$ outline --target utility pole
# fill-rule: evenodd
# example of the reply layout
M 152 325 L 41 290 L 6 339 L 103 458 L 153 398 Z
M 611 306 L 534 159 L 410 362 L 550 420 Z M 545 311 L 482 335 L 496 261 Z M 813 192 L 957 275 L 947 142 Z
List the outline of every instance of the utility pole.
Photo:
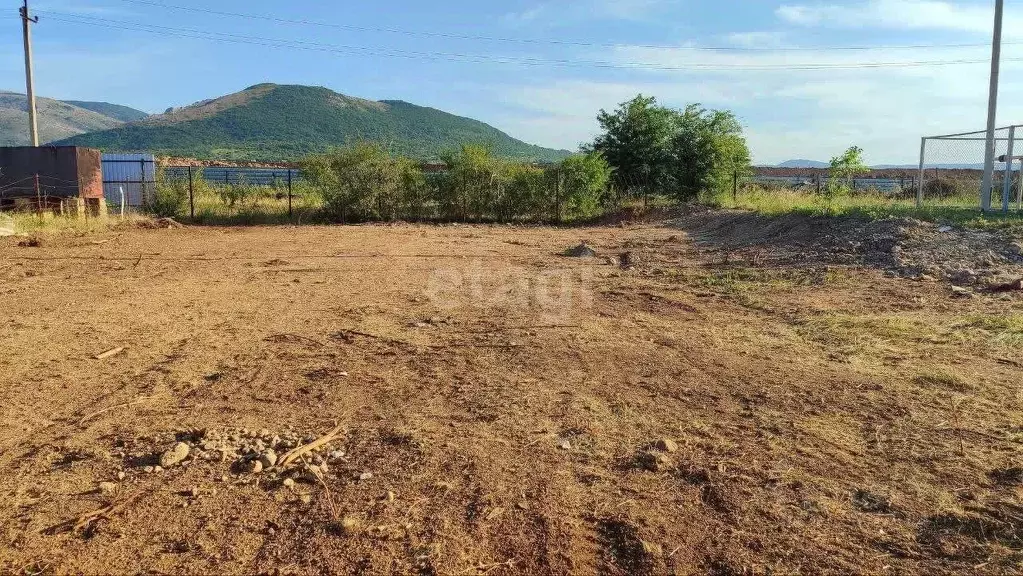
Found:
M 995 136 L 1000 60 L 1004 0 L 995 0 L 995 10 L 989 95 L 985 157 L 985 165 L 982 184 L 981 196 L 981 208 L 982 212 L 990 211 L 995 155 Z
M 23 25 L 23 31 L 25 62 L 28 109 L 30 127 L 30 133 L 32 146 L 38 147 L 39 143 L 35 96 L 34 89 L 33 69 L 30 25 L 38 22 L 38 17 L 30 17 L 28 5 L 28 0 L 24 0 L 24 5 L 19 9 Z

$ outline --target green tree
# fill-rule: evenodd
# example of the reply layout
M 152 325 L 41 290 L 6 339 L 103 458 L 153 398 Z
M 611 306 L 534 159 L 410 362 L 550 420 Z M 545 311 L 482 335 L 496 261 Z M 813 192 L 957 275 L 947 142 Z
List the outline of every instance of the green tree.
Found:
M 681 111 L 657 105 L 655 98 L 640 95 L 620 106 L 613 114 L 602 110 L 597 118 L 603 131 L 590 148 L 601 153 L 614 170 L 614 182 L 619 189 L 628 190 L 640 183 L 645 193 L 652 190 L 666 192 L 681 201 L 691 200 L 706 192 L 717 193 L 730 188 L 734 175 L 748 173 L 750 169 L 750 155 L 740 123 L 731 111 L 707 110 L 698 104 L 691 104 Z
M 677 128 L 677 114 L 672 110 L 659 106 L 655 97 L 646 97 L 641 94 L 623 103 L 613 112 L 600 110 L 597 119 L 602 131 L 596 138 L 591 147 L 593 151 L 600 152 L 609 164 L 614 167 L 614 182 L 619 189 L 628 193 L 638 190 L 647 193 L 663 185 L 669 172 L 670 160 L 670 144 Z
M 674 180 L 670 191 L 678 199 L 684 201 L 696 198 L 702 193 L 716 194 L 729 190 L 737 173 L 744 174 L 750 170 L 750 154 L 740 124 L 732 112 L 706 109 L 697 104 L 690 104 L 679 115 L 678 129 L 672 141 L 671 172 Z
M 853 180 L 857 175 L 869 172 L 870 168 L 866 166 L 863 160 L 863 150 L 857 146 L 852 146 L 842 154 L 831 159 L 829 173 L 830 180 L 834 183 L 841 183 L 842 186 L 850 186 Z

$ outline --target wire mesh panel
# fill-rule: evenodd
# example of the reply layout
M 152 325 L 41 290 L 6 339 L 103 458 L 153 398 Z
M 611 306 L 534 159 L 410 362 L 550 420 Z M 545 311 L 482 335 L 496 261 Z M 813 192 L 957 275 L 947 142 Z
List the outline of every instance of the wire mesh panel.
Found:
M 918 202 L 922 205 L 983 206 L 982 189 L 984 170 L 986 139 L 986 130 L 966 133 L 927 137 L 922 140 Z M 1001 210 L 1005 208 L 1020 209 L 1020 160 L 1008 161 L 1007 156 L 1018 157 L 1023 155 L 1023 142 L 1018 142 L 1023 135 L 1023 126 L 1010 126 L 997 129 L 995 133 L 995 164 L 989 205 L 991 210 Z M 1002 198 L 1007 196 L 1009 200 L 1006 206 Z

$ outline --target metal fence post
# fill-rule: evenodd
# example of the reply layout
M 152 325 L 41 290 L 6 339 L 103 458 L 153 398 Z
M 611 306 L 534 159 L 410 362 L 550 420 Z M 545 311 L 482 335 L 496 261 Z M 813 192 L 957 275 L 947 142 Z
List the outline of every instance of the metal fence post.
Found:
M 195 217 L 194 192 L 192 169 L 191 164 L 188 167 L 188 178 L 189 194 L 190 212 L 190 216 L 193 220 Z
M 290 219 L 293 215 L 292 206 L 292 171 L 290 168 L 287 175 L 288 197 L 288 215 Z
M 561 222 L 561 202 L 560 198 L 561 184 L 561 172 L 560 167 L 555 170 L 555 223 L 560 224 Z
M 924 138 L 921 138 L 919 172 L 919 176 L 917 184 L 916 205 L 917 208 L 921 208 L 923 201 L 923 190 L 925 175 L 925 169 L 924 165 L 925 161 L 926 145 L 927 140 L 925 136 Z
M 147 196 L 145 170 L 145 158 L 140 159 L 140 200 L 143 206 L 148 206 L 149 203 L 146 197 Z
M 737 201 L 738 177 L 738 173 L 737 169 L 733 171 L 733 202 Z
M 1011 126 L 1009 130 L 1009 137 L 1007 147 L 1007 153 L 1005 159 L 1005 172 L 1003 185 L 1002 202 L 1002 210 L 1004 214 L 1008 214 L 1011 194 L 1012 174 L 1014 147 L 1015 126 Z

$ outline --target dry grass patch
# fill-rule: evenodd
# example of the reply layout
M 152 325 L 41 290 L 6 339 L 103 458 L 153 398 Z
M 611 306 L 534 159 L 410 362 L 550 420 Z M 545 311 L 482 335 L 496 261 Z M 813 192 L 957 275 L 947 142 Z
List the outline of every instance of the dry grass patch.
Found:
M 1023 313 L 1008 313 L 1006 314 L 990 314 L 969 316 L 965 321 L 955 327 L 960 328 L 972 329 L 980 332 L 993 344 L 1008 347 L 1017 347 L 1023 344 Z
M 821 344 L 846 355 L 881 355 L 905 350 L 923 342 L 935 344 L 945 343 L 944 330 L 940 330 L 935 325 L 917 318 L 893 315 L 856 315 L 835 313 L 816 316 L 807 320 L 797 328 L 797 332 L 806 339 Z
M 974 390 L 975 386 L 967 382 L 958 376 L 954 374 L 940 370 L 935 370 L 922 373 L 914 377 L 913 381 L 918 385 L 925 388 L 941 388 L 957 392 L 965 393 Z

